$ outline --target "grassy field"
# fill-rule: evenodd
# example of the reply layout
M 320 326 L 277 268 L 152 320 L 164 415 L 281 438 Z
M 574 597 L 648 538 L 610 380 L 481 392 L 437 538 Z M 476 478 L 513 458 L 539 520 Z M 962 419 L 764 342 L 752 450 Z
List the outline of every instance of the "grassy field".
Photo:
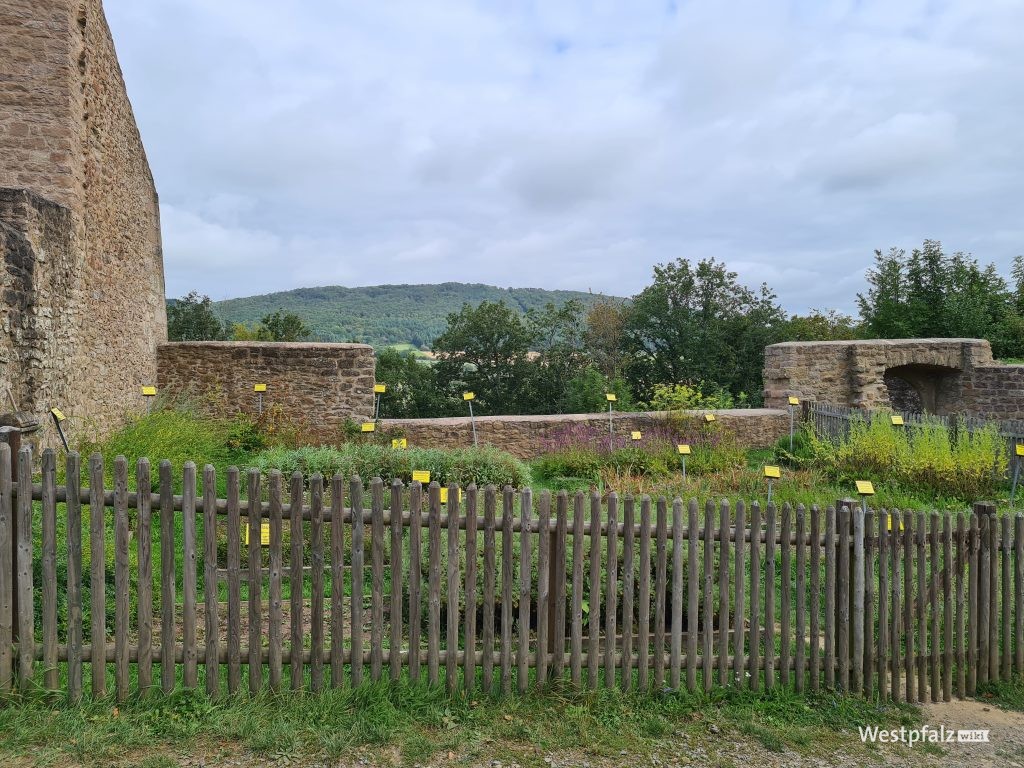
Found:
M 799 696 L 780 689 L 760 694 L 727 690 L 706 696 L 675 693 L 639 697 L 612 691 L 585 693 L 565 688 L 520 697 L 468 699 L 448 696 L 439 688 L 384 683 L 320 694 L 241 697 L 215 704 L 198 692 L 138 698 L 118 708 L 108 701 L 71 708 L 38 695 L 0 709 L 0 761 L 7 765 L 140 765 L 149 767 L 178 765 L 183 755 L 198 755 L 215 766 L 219 756 L 238 756 L 284 765 L 362 758 L 371 764 L 411 766 L 430 762 L 543 766 L 569 759 L 572 764 L 617 765 L 628 763 L 655 765 L 689 764 L 700 753 L 717 765 L 733 764 L 728 756 L 740 744 L 767 756 L 805 754 L 826 759 L 836 751 L 869 759 L 871 750 L 859 743 L 857 726 L 912 726 L 922 721 L 920 711 L 907 705 L 885 705 L 832 695 Z

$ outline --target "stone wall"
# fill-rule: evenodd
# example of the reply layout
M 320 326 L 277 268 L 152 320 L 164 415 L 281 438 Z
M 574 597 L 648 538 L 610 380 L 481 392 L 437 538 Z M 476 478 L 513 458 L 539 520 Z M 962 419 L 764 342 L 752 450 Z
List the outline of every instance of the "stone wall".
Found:
M 537 416 L 488 416 L 475 418 L 479 444 L 493 445 L 524 459 L 533 458 L 543 451 L 547 441 L 572 428 L 588 427 L 602 437 L 608 433 L 608 414 L 565 414 Z M 381 428 L 408 438 L 410 446 L 437 448 L 469 447 L 473 444 L 472 427 L 469 417 L 436 419 L 386 419 L 381 421 Z M 719 428 L 734 430 L 745 447 L 767 448 L 789 430 L 789 411 L 768 409 L 735 409 L 714 411 Z M 665 413 L 614 413 L 613 418 L 615 434 L 628 436 L 632 430 L 649 431 L 664 426 Z
M 75 337 L 73 318 L 64 312 L 65 301 L 74 281 L 74 225 L 68 209 L 21 190 L 0 189 L 0 254 L 4 255 L 0 269 L 0 290 L 5 308 L 0 318 L 0 370 L 3 389 L 9 389 L 19 409 L 38 415 L 48 411 L 51 403 L 62 402 L 74 382 L 74 371 L 69 359 Z M 0 393 L 0 411 L 11 411 L 6 390 Z
M 300 425 L 311 442 L 336 443 L 346 418 L 359 422 L 373 418 L 375 359 L 372 347 L 362 344 L 243 342 L 173 342 L 159 345 L 157 383 L 160 393 L 171 398 L 188 397 L 208 415 L 223 417 L 257 412 L 257 396 L 254 392 L 255 383 L 267 384 L 267 391 L 262 395 L 265 414 L 293 425 Z
M 870 409 L 889 408 L 917 410 L 940 414 L 963 413 L 997 419 L 1024 418 L 1024 366 L 1002 365 L 993 360 L 989 341 L 976 339 L 906 339 L 827 342 L 793 342 L 772 345 L 766 348 L 764 373 L 766 406 L 784 406 L 789 396 L 832 404 Z
M 0 223 L 6 231 L 0 253 L 0 284 L 17 286 L 17 297 L 5 299 L 2 349 L 9 360 L 37 360 L 33 369 L 0 362 L 0 387 L 13 386 L 21 406 L 44 418 L 50 407 L 58 406 L 70 416 L 69 427 L 75 438 L 103 434 L 120 424 L 127 413 L 144 407 L 139 387 L 156 379 L 156 344 L 166 339 L 164 285 L 157 196 L 100 0 L 0 0 L 0 195 Z M 31 318 L 32 334 L 25 331 L 26 318 Z

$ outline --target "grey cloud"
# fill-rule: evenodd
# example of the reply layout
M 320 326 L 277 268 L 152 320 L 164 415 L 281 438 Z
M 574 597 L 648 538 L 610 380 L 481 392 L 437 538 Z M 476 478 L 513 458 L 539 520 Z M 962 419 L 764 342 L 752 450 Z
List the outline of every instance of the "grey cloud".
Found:
M 219 297 L 310 285 L 457 280 L 588 289 L 629 295 L 647 284 L 653 264 L 680 257 L 725 259 L 751 284 L 767 281 L 791 310 L 833 306 L 851 312 L 874 248 L 912 247 L 928 236 L 1005 266 L 1023 248 L 1019 214 L 1024 191 L 1024 103 L 1016 98 L 1024 80 L 1024 5 L 1008 2 L 891 3 L 883 0 L 779 4 L 693 0 L 673 10 L 663 2 L 611 3 L 553 2 L 488 6 L 452 0 L 384 3 L 248 0 L 107 0 L 107 11 L 163 203 L 167 285 L 172 296 L 195 288 Z

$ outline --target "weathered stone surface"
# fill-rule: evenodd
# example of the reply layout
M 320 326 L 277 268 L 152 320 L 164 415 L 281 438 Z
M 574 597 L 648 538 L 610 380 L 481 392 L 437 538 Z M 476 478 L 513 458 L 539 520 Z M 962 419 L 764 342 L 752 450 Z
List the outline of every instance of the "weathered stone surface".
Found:
M 609 427 L 609 418 L 607 413 L 530 416 L 494 416 L 476 417 L 478 443 L 498 447 L 524 459 L 534 458 L 543 450 L 544 443 L 568 427 L 580 425 L 592 427 L 597 434 L 605 434 Z M 473 445 L 472 426 L 469 417 L 437 419 L 387 419 L 382 421 L 382 427 L 407 437 L 411 446 L 438 448 L 468 447 Z M 743 444 L 755 448 L 769 447 L 790 428 L 788 411 L 772 409 L 734 409 L 713 411 L 721 428 L 734 431 Z M 663 426 L 667 414 L 663 412 L 615 413 L 613 419 L 616 435 L 627 435 L 634 430 L 644 431 Z M 706 413 L 695 411 L 695 415 Z
M 784 406 L 789 396 L 852 407 L 921 410 L 940 414 L 963 413 L 998 419 L 1024 419 L 1024 366 L 998 364 L 993 359 L 989 341 L 977 339 L 905 339 L 826 342 L 792 342 L 772 345 L 766 348 L 764 373 L 766 406 Z
M 158 386 L 161 393 L 174 397 L 188 397 L 209 415 L 222 416 L 257 412 L 257 398 L 253 385 L 258 383 L 268 385 L 263 397 L 263 407 L 280 415 L 282 420 L 307 430 L 309 442 L 335 443 L 346 419 L 364 421 L 373 418 L 375 359 L 372 347 L 361 344 L 247 342 L 177 342 L 161 344 L 158 348 Z
M 5 287 L 0 349 L 0 387 L 11 385 L 22 407 L 41 415 L 56 405 L 70 417 L 69 427 L 77 437 L 100 435 L 119 425 L 126 414 L 144 407 L 139 388 L 156 380 L 156 344 L 166 339 L 163 268 L 156 191 L 125 88 L 100 0 L 0 0 L 0 231 L 0 284 Z

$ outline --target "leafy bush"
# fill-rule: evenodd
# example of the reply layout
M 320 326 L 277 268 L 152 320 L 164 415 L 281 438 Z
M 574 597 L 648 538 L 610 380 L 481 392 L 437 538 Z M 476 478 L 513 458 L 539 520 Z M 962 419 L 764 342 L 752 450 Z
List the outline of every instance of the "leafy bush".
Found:
M 743 392 L 736 398 L 720 387 L 702 382 L 695 383 L 659 384 L 653 385 L 650 406 L 652 410 L 663 411 L 702 409 L 728 409 L 737 407 L 737 400 L 741 407 L 747 405 L 747 396 Z
M 939 420 L 928 420 L 902 428 L 893 428 L 888 414 L 878 413 L 870 419 L 852 419 L 848 437 L 834 443 L 812 439 L 814 463 L 836 477 L 870 479 L 878 481 L 895 480 L 909 487 L 967 501 L 993 495 L 1004 478 L 1008 463 L 1005 441 L 994 424 L 970 433 L 964 428 L 951 437 L 949 429 Z
M 271 448 L 254 456 L 251 464 L 265 474 L 276 468 L 286 475 L 298 471 L 308 476 L 317 473 L 329 478 L 337 473 L 345 477 L 356 475 L 364 479 L 380 477 L 386 480 L 397 479 L 411 481 L 413 471 L 422 470 L 429 471 L 432 479 L 443 484 L 455 483 L 465 487 L 470 484 L 523 487 L 530 482 L 530 473 L 525 464 L 508 453 L 492 447 L 469 448 L 448 450 L 417 448 L 398 450 L 375 444 L 347 444 L 340 447 Z

